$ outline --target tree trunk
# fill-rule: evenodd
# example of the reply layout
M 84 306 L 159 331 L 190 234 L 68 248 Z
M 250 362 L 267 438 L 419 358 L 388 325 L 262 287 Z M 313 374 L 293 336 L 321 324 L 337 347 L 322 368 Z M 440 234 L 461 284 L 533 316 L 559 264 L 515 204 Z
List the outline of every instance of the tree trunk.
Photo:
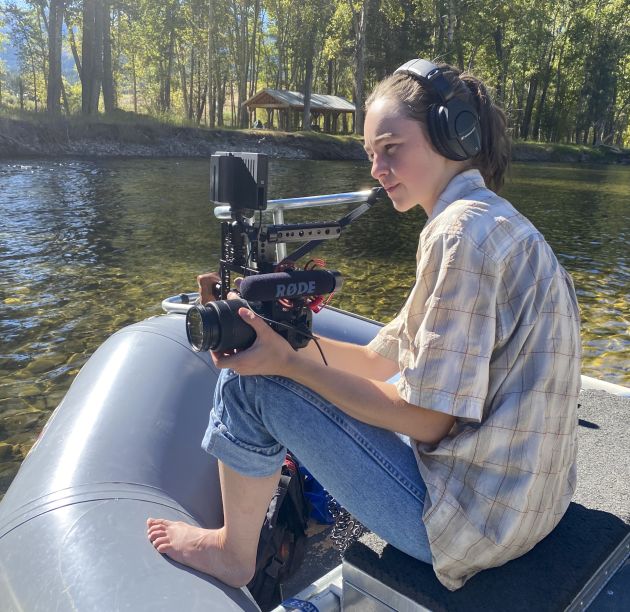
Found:
M 41 74 L 43 74 L 45 88 L 47 91 L 48 85 L 48 69 L 47 62 L 48 64 L 47 40 L 40 34 L 43 32 L 48 32 L 48 25 L 44 9 L 47 5 L 46 1 L 38 3 L 36 12 L 40 36 L 39 35 L 35 41 L 35 45 L 42 63 L 41 68 Z
M 536 96 L 538 84 L 538 74 L 534 74 L 530 79 L 527 99 L 524 111 L 523 120 L 521 127 L 521 138 L 527 139 L 529 134 L 534 103 Z
M 205 106 L 206 102 L 206 97 L 208 84 L 207 81 L 204 84 L 204 88 L 203 92 L 200 97 L 200 103 L 197 112 L 196 121 L 197 125 L 199 125 L 203 116 Z
M 237 122 L 235 102 L 234 85 L 232 80 L 230 80 L 230 99 L 231 121 L 231 126 L 234 127 L 238 126 Z
M 534 120 L 533 133 L 534 138 L 540 141 L 540 131 L 543 111 L 545 106 L 548 89 L 551 79 L 551 75 L 552 65 L 555 58 L 555 54 L 550 60 L 543 75 L 543 80 L 541 96 L 539 101 Z
M 55 115 L 59 115 L 61 111 L 60 102 L 62 81 L 61 80 L 61 58 L 62 36 L 62 28 L 64 5 L 64 0 L 50 0 L 48 24 L 48 57 L 49 71 L 47 93 L 47 106 L 48 112 Z
M 34 98 L 35 110 L 36 114 L 38 111 L 38 105 L 37 82 L 37 73 L 35 65 L 32 59 L 31 60 L 31 67 L 33 79 Z
M 218 83 L 217 100 L 217 126 L 222 127 L 224 126 L 224 110 L 226 97 L 227 77 L 226 75 L 217 75 L 222 80 Z
M 313 51 L 312 44 L 306 58 L 306 71 L 304 85 L 304 104 L 302 120 L 302 129 L 306 131 L 310 131 L 311 119 L 310 115 L 312 86 L 313 68 Z
M 137 78 L 135 56 L 135 49 L 132 53 L 132 70 L 133 92 L 133 101 L 134 113 L 138 114 L 138 99 L 137 82 Z
M 466 67 L 465 63 L 464 52 L 464 47 L 462 37 L 461 21 L 457 20 L 455 28 L 455 45 L 457 61 L 457 65 L 460 70 L 464 71 Z
M 495 46 L 495 53 L 499 67 L 499 74 L 497 79 L 496 92 L 496 98 L 497 104 L 503 106 L 505 99 L 505 89 L 507 77 L 508 64 L 505 51 L 503 44 L 503 40 L 504 36 L 502 27 L 499 24 L 493 34 Z
M 70 114 L 70 110 L 69 103 L 64 85 L 62 79 L 61 85 L 61 89 L 63 104 L 66 116 Z
M 186 73 L 185 60 L 184 53 L 177 44 L 176 49 L 177 65 L 179 69 L 181 90 L 182 90 L 184 115 L 187 119 L 189 114 L 188 81 Z
M 327 95 L 332 95 L 333 87 L 333 60 L 329 60 L 327 66 L 327 84 L 326 91 Z M 331 120 L 331 113 L 326 113 L 324 121 L 324 131 L 327 133 L 331 133 L 332 129 Z
M 72 54 L 74 59 L 77 72 L 81 81 L 83 81 L 81 60 L 78 51 L 75 37 L 73 27 L 68 26 L 69 40 Z M 66 14 L 66 23 L 68 23 L 67 16 Z
M 249 17 L 248 12 L 250 5 L 250 1 L 243 3 L 242 10 L 240 16 L 240 31 L 238 44 L 240 65 L 237 71 L 239 75 L 237 86 L 237 92 L 238 96 L 237 107 L 235 111 L 237 116 L 237 121 L 236 125 L 241 128 L 248 128 L 248 111 L 243 105 L 247 98 L 247 87 L 249 79 L 250 69 L 249 36 Z M 259 0 L 255 1 L 255 8 L 258 13 L 259 7 Z
M 560 132 L 558 124 L 558 115 L 559 107 L 562 95 L 562 69 L 561 71 L 562 66 L 564 51 L 566 43 L 566 37 L 560 49 L 556 71 L 555 84 L 554 99 L 552 107 L 550 120 L 549 122 L 551 127 L 550 140 L 552 142 L 558 142 L 560 139 Z
M 439 0 L 434 0 L 435 20 L 436 18 L 434 33 L 434 51 L 433 56 L 438 57 L 442 56 L 444 51 L 444 22 L 442 18 L 442 2 Z
M 256 74 L 257 56 L 257 33 L 259 20 L 260 4 L 260 0 L 256 0 L 255 6 L 254 23 L 252 33 L 251 56 L 249 62 L 250 68 L 249 72 L 252 77 Z M 255 79 L 250 77 L 250 86 L 248 98 L 252 97 L 255 93 Z M 249 116 L 247 122 L 249 125 Z
M 171 81 L 175 40 L 175 17 L 174 19 L 175 4 L 169 5 L 167 23 L 169 30 L 169 41 L 167 53 L 166 71 L 164 77 L 164 85 L 163 110 L 165 111 L 169 111 L 171 106 Z
M 208 108 L 209 126 L 214 129 L 216 120 L 216 100 L 214 84 L 216 80 L 214 73 L 214 50 L 215 38 L 214 15 L 214 0 L 208 0 L 208 89 L 207 87 L 208 94 Z
M 202 95 L 201 88 L 201 63 L 196 61 L 197 79 L 197 91 L 195 111 L 195 116 L 198 125 L 200 123 L 201 117 L 203 114 L 203 108 L 205 104 L 205 90 Z M 191 101 L 192 99 L 192 94 L 193 90 L 191 81 Z
M 95 0 L 84 0 L 83 5 L 82 57 L 82 67 L 80 72 L 82 80 L 82 113 L 88 115 L 92 113 L 91 106 L 93 82 L 95 75 L 94 67 L 95 41 Z
M 190 64 L 191 68 L 190 75 L 189 91 L 188 100 L 188 109 L 187 116 L 188 120 L 192 120 L 193 116 L 193 102 L 194 80 L 195 62 L 195 58 L 194 49 L 191 49 L 191 55 Z
M 263 24 L 261 19 L 261 30 L 259 34 L 255 59 L 255 63 L 254 64 L 255 68 L 252 73 L 252 79 L 251 77 L 252 85 L 252 97 L 257 92 L 260 70 L 261 58 L 263 50 L 263 44 L 262 46 L 263 38 Z
M 91 105 L 91 114 L 97 114 L 99 107 L 99 101 L 103 76 L 103 37 L 104 33 L 103 28 L 104 16 L 103 18 L 104 8 L 102 2 L 98 1 L 95 4 L 94 50 L 94 78 L 92 82 L 91 95 L 90 101 Z
M 369 0 L 363 0 L 359 12 L 354 7 L 353 0 L 347 0 L 352 12 L 354 30 L 355 34 L 355 65 L 356 69 L 354 83 L 355 112 L 354 123 L 354 132 L 358 135 L 363 135 L 364 112 L 363 108 L 365 60 L 367 20 L 368 12 Z
M 103 0 L 103 6 L 101 15 L 101 19 L 103 36 L 103 80 L 102 84 L 103 92 L 104 109 L 106 113 L 112 113 L 117 107 L 115 83 L 113 73 L 112 55 L 111 34 L 111 17 L 110 13 L 111 7 L 111 0 Z

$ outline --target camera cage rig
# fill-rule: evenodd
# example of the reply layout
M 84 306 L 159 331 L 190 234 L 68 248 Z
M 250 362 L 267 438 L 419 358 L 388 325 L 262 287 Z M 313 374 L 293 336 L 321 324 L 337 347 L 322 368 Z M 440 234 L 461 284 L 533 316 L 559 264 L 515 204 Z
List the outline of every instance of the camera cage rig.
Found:
M 345 228 L 370 209 L 384 190 L 380 187 L 373 188 L 362 204 L 336 221 L 311 222 L 290 224 L 276 223 L 262 225 L 262 212 L 267 209 L 268 159 L 265 154 L 238 152 L 218 152 L 211 156 L 211 176 L 210 187 L 211 199 L 216 206 L 229 206 L 231 220 L 221 222 L 220 299 L 226 299 L 231 286 L 231 273 L 239 274 L 243 277 L 274 272 L 282 265 L 292 266 L 303 256 L 327 240 L 338 238 Z M 275 246 L 299 242 L 306 242 L 287 256 L 277 259 Z M 258 211 L 259 219 L 255 222 L 255 215 Z

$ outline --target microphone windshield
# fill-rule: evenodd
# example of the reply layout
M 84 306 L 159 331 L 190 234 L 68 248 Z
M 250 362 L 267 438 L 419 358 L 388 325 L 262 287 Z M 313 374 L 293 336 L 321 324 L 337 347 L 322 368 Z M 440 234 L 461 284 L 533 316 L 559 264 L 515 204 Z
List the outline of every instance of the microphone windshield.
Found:
M 271 301 L 277 299 L 316 295 L 327 294 L 339 289 L 342 284 L 342 277 L 338 271 L 324 270 L 307 270 L 303 271 L 288 271 L 249 276 L 242 280 L 239 289 L 242 298 L 249 301 Z

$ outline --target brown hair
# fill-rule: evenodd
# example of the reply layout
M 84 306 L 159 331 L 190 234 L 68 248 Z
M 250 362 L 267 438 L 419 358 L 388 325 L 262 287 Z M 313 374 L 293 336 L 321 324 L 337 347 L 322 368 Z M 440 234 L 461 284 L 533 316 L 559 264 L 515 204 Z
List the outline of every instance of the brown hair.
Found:
M 487 185 L 496 192 L 501 190 L 510 161 L 511 140 L 507 131 L 507 121 L 504 111 L 493 103 L 484 84 L 471 74 L 461 73 L 458 69 L 446 64 L 438 64 L 444 76 L 451 85 L 456 97 L 462 99 L 473 106 L 477 111 L 481 129 L 481 151 L 469 161 L 470 167 L 479 169 Z M 385 98 L 396 100 L 402 107 L 407 117 L 426 125 L 428 107 L 441 101 L 435 92 L 426 89 L 420 81 L 406 74 L 393 74 L 380 82 L 375 88 L 366 101 L 366 110 L 376 99 Z

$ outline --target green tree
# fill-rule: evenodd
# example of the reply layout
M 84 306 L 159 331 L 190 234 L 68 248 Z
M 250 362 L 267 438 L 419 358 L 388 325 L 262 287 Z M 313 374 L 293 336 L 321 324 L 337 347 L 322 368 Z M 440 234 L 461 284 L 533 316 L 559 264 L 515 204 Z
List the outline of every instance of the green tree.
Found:
M 11 39 L 16 51 L 20 67 L 20 73 L 17 80 L 18 92 L 21 108 L 26 108 L 26 98 L 33 102 L 34 110 L 38 111 L 43 107 L 42 103 L 47 86 L 47 32 L 43 24 L 39 6 L 35 4 L 23 4 L 19 6 L 13 2 L 4 5 L 4 14 L 9 30 Z

